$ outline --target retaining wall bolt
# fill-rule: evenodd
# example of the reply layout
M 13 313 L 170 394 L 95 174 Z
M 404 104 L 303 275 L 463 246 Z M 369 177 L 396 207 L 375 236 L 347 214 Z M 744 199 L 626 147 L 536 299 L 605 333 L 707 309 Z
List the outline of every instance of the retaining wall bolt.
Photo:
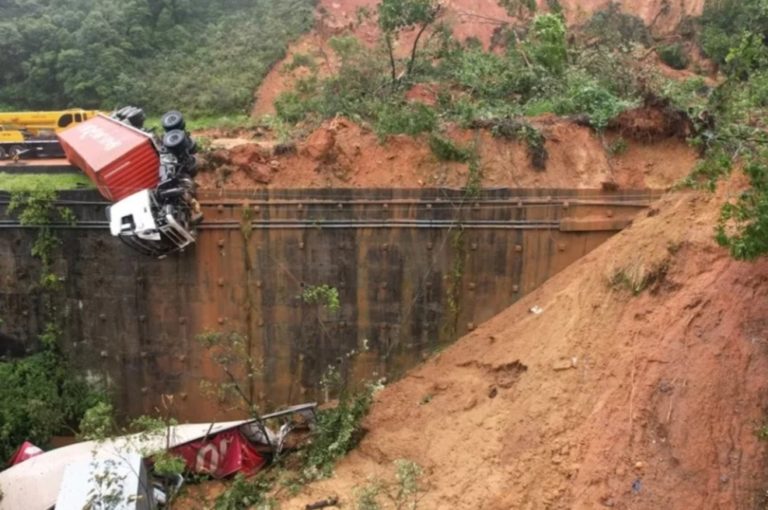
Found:
M 612 210 L 607 210 L 606 212 L 606 216 L 609 218 L 611 218 L 615 215 L 614 214 Z
M 343 209 L 344 205 L 342 203 L 338 203 L 337 208 L 339 209 Z
M 305 245 L 306 244 L 302 241 L 303 242 L 299 242 L 299 249 L 304 249 Z
M 108 351 L 104 350 L 103 349 L 100 353 L 100 356 L 103 358 L 107 358 L 108 356 Z
M 473 208 L 473 209 L 477 211 L 478 210 L 480 210 L 480 204 L 477 202 L 475 202 Z
M 472 244 L 471 242 L 471 249 L 473 250 L 477 250 L 478 248 L 478 244 L 473 242 Z
M 218 286 L 223 287 L 224 285 L 224 280 L 223 278 L 219 278 L 217 281 Z
M 259 319 L 258 324 L 261 328 L 262 327 L 266 324 L 265 323 L 263 319 Z
M 143 276 L 137 276 L 136 281 L 138 283 L 143 283 L 144 281 L 144 280 Z
M 142 387 L 141 389 L 141 393 L 143 394 L 147 394 L 148 392 L 148 388 L 146 387 Z
M 188 394 L 185 392 L 183 392 L 179 394 L 179 395 L 182 400 L 186 400 L 188 398 Z
M 256 283 L 256 287 L 258 288 L 262 288 L 262 282 L 261 280 L 257 280 Z
M 186 354 L 182 354 L 180 355 L 179 356 L 179 361 L 184 362 L 187 360 L 187 356 Z
M 567 209 L 571 206 L 570 205 L 569 201 L 565 201 L 562 206 L 564 210 L 565 209 Z
M 223 325 L 225 321 L 226 320 L 222 317 L 219 317 L 217 321 L 219 325 Z
M 388 288 L 388 282 L 384 282 L 381 284 L 381 288 L 386 289 Z
M 299 203 L 297 206 L 298 211 L 299 210 L 303 210 L 303 204 Z
M 517 203 L 517 207 L 520 208 L 524 207 L 523 206 L 523 202 L 522 201 L 518 201 Z
M 467 327 L 468 331 L 472 331 L 475 330 L 476 327 L 474 323 L 471 322 L 467 324 Z
M 260 213 L 261 209 L 259 205 L 255 205 L 252 210 L 253 210 L 253 213 L 258 214 Z
M 384 209 L 388 209 L 389 208 L 389 204 L 385 203 L 384 202 L 383 207 Z
M 558 246 L 558 250 L 562 252 L 565 251 L 566 247 L 565 243 L 559 243 Z
M 387 243 L 385 243 L 381 245 L 381 249 L 385 251 L 387 251 L 389 247 Z
M 520 252 L 522 252 L 522 246 L 520 245 L 515 245 L 515 251 L 519 253 Z
M 146 321 L 146 316 L 144 315 L 139 315 L 138 320 L 142 323 Z
M 431 250 L 433 248 L 433 244 L 432 242 L 428 242 L 426 246 L 428 250 Z
M 519 286 L 517 285 L 513 285 L 512 289 L 514 293 L 518 293 L 519 291 Z
M 473 282 L 469 283 L 469 289 L 471 290 L 475 290 L 476 286 L 477 285 Z
M 432 209 L 432 204 L 428 204 L 430 203 L 426 204 L 426 208 L 428 209 Z
M 107 317 L 105 313 L 104 315 L 103 313 L 99 315 L 99 319 L 103 321 L 105 321 Z
M 147 358 L 148 354 L 146 351 L 142 351 L 140 354 L 140 357 L 144 359 L 145 358 Z
M 217 244 L 219 248 L 223 248 L 225 245 L 225 240 L 223 239 L 219 239 Z
M 219 204 L 217 207 L 217 210 L 220 214 L 224 212 L 224 206 L 223 204 Z
M 182 325 L 186 324 L 186 317 L 179 317 L 178 322 Z

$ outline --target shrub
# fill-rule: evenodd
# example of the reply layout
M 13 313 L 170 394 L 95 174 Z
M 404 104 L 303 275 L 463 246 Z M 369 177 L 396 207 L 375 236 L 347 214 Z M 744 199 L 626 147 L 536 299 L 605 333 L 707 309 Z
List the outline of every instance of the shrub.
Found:
M 567 62 L 566 28 L 563 20 L 560 16 L 553 14 L 542 14 L 535 17 L 532 23 L 528 41 L 525 46 L 534 61 L 552 73 L 561 74 L 565 69 Z
M 380 105 L 380 108 L 376 115 L 375 130 L 380 137 L 385 137 L 389 135 L 398 134 L 416 135 L 425 132 L 429 132 L 435 129 L 437 122 L 437 117 L 434 110 L 425 105 L 418 103 L 413 104 L 386 104 Z
M 437 135 L 432 135 L 430 138 L 430 148 L 437 158 L 442 161 L 449 161 L 467 163 L 473 156 L 474 152 L 472 148 L 461 147 L 451 140 Z
M 660 47 L 657 51 L 660 58 L 664 63 L 674 69 L 681 70 L 687 68 L 689 60 L 684 48 L 681 44 L 673 44 Z

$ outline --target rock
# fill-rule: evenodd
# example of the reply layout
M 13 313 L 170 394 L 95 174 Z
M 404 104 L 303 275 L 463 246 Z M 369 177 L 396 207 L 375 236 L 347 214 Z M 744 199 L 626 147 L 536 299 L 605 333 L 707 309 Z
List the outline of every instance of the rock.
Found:
M 554 362 L 552 368 L 556 371 L 563 371 L 575 368 L 574 362 L 574 358 L 564 358 Z
M 336 144 L 335 131 L 325 128 L 320 128 L 310 135 L 304 144 L 303 150 L 306 155 L 315 160 L 325 162 L 332 161 L 335 157 L 335 153 L 334 149 Z
M 468 411 L 474 408 L 477 404 L 477 398 L 473 396 L 474 397 L 470 397 L 464 405 L 462 409 L 464 411 Z
M 249 167 L 254 164 L 263 162 L 260 145 L 256 144 L 243 144 L 232 148 L 229 153 L 229 162 L 236 167 L 245 168 Z
M 280 162 L 277 160 L 271 160 L 269 163 L 270 168 L 275 172 L 279 171 L 279 170 L 281 166 Z
M 268 184 L 272 181 L 273 177 L 273 173 L 271 169 L 268 165 L 260 164 L 255 164 L 250 167 L 248 173 L 251 178 L 258 183 L 263 184 Z
M 634 466 L 636 470 L 643 470 L 645 466 L 645 464 L 641 461 L 637 461 Z

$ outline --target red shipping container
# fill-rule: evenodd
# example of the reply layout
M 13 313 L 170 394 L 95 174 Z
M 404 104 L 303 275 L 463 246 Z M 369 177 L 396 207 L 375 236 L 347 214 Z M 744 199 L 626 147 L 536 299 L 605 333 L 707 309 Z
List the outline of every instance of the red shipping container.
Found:
M 58 134 L 61 145 L 69 161 L 85 172 L 98 188 L 102 195 L 113 203 L 141 190 L 156 187 L 158 183 L 159 156 L 153 143 L 151 135 L 103 115 L 100 115 Z

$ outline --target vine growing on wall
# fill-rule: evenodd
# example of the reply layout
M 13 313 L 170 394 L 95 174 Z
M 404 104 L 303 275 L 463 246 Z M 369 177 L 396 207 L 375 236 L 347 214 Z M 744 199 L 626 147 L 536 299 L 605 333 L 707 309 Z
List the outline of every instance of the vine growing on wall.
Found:
M 87 409 L 106 398 L 103 392 L 93 387 L 72 371 L 59 346 L 63 330 L 61 310 L 56 307 L 56 298 L 62 290 L 61 279 L 54 271 L 54 261 L 60 241 L 53 232 L 52 223 L 74 223 L 74 215 L 71 210 L 56 207 L 56 191 L 36 189 L 12 193 L 8 213 L 16 214 L 22 226 L 35 228 L 37 232 L 29 254 L 40 261 L 41 267 L 38 283 L 41 300 L 40 312 L 44 324 L 38 338 L 42 349 L 22 359 L 0 363 L 0 421 L 0 458 L 7 458 L 22 441 L 30 440 L 44 447 L 52 435 L 74 430 Z

